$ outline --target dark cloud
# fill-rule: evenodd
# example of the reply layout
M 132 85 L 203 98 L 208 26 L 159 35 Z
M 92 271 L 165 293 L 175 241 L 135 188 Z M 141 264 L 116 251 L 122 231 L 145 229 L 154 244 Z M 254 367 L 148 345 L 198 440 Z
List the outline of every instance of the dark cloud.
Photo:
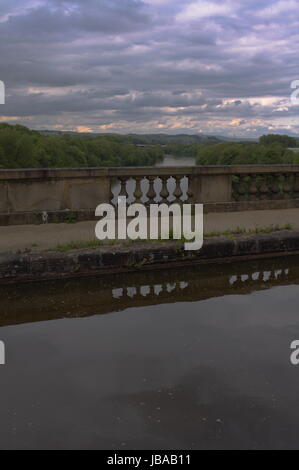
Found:
M 227 133 L 253 135 L 271 128 L 284 129 L 294 132 L 299 128 L 298 106 L 290 106 L 290 82 L 298 78 L 298 24 L 295 0 L 275 1 L 239 1 L 227 0 L 220 2 L 181 0 L 9 0 L 2 0 L 0 7 L 0 79 L 6 83 L 7 93 L 6 103 L 2 108 L 2 120 L 9 119 L 13 122 L 22 122 L 33 127 L 74 129 L 83 126 L 95 131 L 108 129 L 122 132 L 137 131 L 143 132 L 180 131 Z

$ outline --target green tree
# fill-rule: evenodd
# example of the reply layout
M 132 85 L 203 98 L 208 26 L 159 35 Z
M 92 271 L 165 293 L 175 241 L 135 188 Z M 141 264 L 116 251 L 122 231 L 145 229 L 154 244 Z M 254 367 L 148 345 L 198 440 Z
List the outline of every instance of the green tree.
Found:
M 282 146 L 287 147 L 296 147 L 297 143 L 297 142 L 296 138 L 288 136 L 289 135 L 271 134 L 267 134 L 269 135 L 264 135 L 259 138 L 259 143 L 265 145 L 271 145 L 275 143 L 281 144 Z

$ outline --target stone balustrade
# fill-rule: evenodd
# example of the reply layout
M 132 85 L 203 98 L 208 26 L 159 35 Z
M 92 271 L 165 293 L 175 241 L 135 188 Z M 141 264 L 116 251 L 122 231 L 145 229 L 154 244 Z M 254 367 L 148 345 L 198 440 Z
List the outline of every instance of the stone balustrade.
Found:
M 266 209 L 292 207 L 299 207 L 299 165 L 246 165 L 242 166 L 144 167 L 63 169 L 36 169 L 0 170 L 0 225 L 28 223 L 56 222 L 68 220 L 73 217 L 77 220 L 94 218 L 94 212 L 97 205 L 104 202 L 116 203 L 118 196 L 126 196 L 129 204 L 135 202 L 141 202 L 147 205 L 158 202 L 171 203 L 204 203 L 206 211 L 229 211 L 255 209 Z

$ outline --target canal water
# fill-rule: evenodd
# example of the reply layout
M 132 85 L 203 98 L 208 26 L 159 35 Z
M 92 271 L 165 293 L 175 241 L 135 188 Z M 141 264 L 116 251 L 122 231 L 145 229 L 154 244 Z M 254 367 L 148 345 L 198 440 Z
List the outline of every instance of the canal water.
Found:
M 299 444 L 299 367 L 290 363 L 290 343 L 299 337 L 299 257 L 288 257 L 261 261 L 206 265 L 160 271 L 146 271 L 83 279 L 1 286 L 0 338 L 6 345 L 6 366 L 0 366 L 0 449 L 75 449 L 171 449 L 296 448 Z

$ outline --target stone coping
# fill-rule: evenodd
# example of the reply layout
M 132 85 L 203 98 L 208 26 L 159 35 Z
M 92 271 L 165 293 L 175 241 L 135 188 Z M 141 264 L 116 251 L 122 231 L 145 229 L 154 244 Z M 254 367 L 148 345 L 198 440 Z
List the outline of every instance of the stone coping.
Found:
M 205 203 L 204 206 L 204 213 L 238 212 L 254 210 L 281 210 L 286 209 L 299 208 L 299 199 L 286 199 L 282 200 L 240 201 L 227 202 Z M 25 212 L 12 212 L 8 213 L 0 212 L 0 226 L 39 225 L 44 223 L 44 211 L 29 211 Z M 47 223 L 65 223 L 70 215 L 71 214 L 75 222 L 94 220 L 99 220 L 95 215 L 95 209 L 87 209 L 85 210 L 68 210 L 46 211 L 47 215 Z
M 0 170 L 0 180 L 44 180 L 76 178 L 82 179 L 83 178 L 111 177 L 124 176 L 145 176 L 150 175 L 154 176 L 163 175 L 219 175 L 242 174 L 271 173 L 294 173 L 299 172 L 299 165 L 291 164 L 285 165 L 255 165 L 199 166 L 190 166 L 186 167 L 182 166 L 156 167 L 123 167 L 79 168 L 54 168 L 32 169 L 10 169 Z
M 199 263 L 231 261 L 238 259 L 248 259 L 260 257 L 271 257 L 299 253 L 299 231 L 279 231 L 268 234 L 260 234 L 249 236 L 240 236 L 236 238 L 228 238 L 222 237 L 210 239 L 206 239 L 201 250 L 197 251 L 185 251 L 182 243 L 173 242 L 161 243 L 137 243 L 131 246 L 105 246 L 92 250 L 74 250 L 67 253 L 52 252 L 15 254 L 0 254 L 0 283 L 6 283 L 37 280 L 44 280 L 85 276 L 91 276 L 101 273 L 124 272 L 158 268 L 162 269 L 184 265 L 193 265 Z

